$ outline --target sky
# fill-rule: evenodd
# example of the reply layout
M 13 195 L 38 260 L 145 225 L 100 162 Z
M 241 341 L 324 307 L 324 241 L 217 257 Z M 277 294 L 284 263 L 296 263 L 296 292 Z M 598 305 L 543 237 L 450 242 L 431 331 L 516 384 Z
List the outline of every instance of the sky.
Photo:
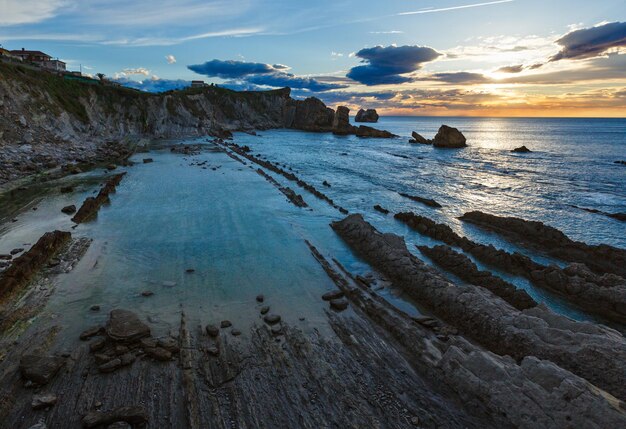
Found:
M 295 98 L 316 96 L 331 106 L 346 105 L 352 109 L 373 108 L 386 115 L 491 116 L 626 117 L 626 0 L 358 0 L 318 0 L 312 3 L 289 0 L 0 0 L 0 44 L 6 49 L 41 50 L 66 62 L 68 69 L 90 74 L 101 73 L 126 85 L 153 92 L 184 87 L 192 80 L 202 80 L 239 90 L 258 90 L 289 86 Z

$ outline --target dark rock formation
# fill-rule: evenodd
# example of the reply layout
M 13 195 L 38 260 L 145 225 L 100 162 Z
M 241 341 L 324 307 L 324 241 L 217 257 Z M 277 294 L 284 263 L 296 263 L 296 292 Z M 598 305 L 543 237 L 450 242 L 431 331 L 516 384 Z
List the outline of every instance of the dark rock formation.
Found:
M 446 125 L 442 125 L 439 129 L 433 141 L 433 146 L 441 148 L 461 148 L 467 146 L 465 137 L 458 129 L 450 127 Z
M 342 298 L 344 296 L 344 292 L 340 290 L 335 290 L 327 292 L 326 293 L 322 295 L 322 299 L 326 301 L 330 301 L 336 299 Z
M 19 288 L 27 284 L 36 272 L 42 269 L 55 254 L 70 240 L 71 236 L 70 232 L 56 231 L 45 233 L 28 251 L 17 257 L 9 267 L 0 274 L 0 300 Z
M 139 319 L 136 314 L 130 311 L 121 309 L 115 309 L 110 312 L 110 317 L 106 327 L 106 334 L 113 340 L 122 343 L 133 343 L 138 341 L 143 338 L 150 336 L 150 328 L 142 322 Z
M 532 151 L 529 149 L 524 145 L 523 146 L 512 149 L 511 152 L 520 153 L 528 153 Z
M 360 125 L 353 133 L 358 137 L 384 138 L 393 138 L 398 136 L 389 132 L 385 130 L 379 130 L 368 126 Z
M 304 100 L 298 100 L 288 99 L 283 109 L 283 123 L 284 127 L 297 129 L 305 131 L 322 132 L 332 131 L 335 114 L 333 110 L 325 105 L 322 101 L 314 97 L 310 97 Z
M 585 211 L 596 214 L 599 214 L 605 216 L 624 222 L 626 222 L 626 213 L 610 213 L 602 211 L 597 209 L 593 209 L 581 207 L 574 205 L 572 205 L 572 207 Z
M 399 195 L 412 200 L 434 208 L 441 208 L 442 206 L 434 200 L 432 199 L 428 199 L 417 196 L 410 195 L 405 193 L 399 193 Z
M 425 138 L 416 132 L 414 130 L 412 133 L 412 139 L 409 140 L 410 143 L 429 144 L 433 144 L 432 140 L 429 140 Z
M 354 128 L 349 122 L 349 108 L 342 106 L 338 106 L 333 118 L 332 130 L 333 134 L 342 135 L 354 134 Z
M 70 205 L 63 207 L 61 211 L 66 214 L 72 214 L 76 212 L 76 206 L 74 205 Z
M 110 411 L 91 411 L 85 415 L 82 421 L 83 427 L 88 428 L 95 428 L 108 426 L 117 422 L 124 422 L 134 427 L 140 427 L 148 422 L 148 416 L 145 410 L 142 406 L 123 406 Z
M 499 233 L 506 237 L 537 248 L 555 257 L 571 262 L 583 263 L 598 274 L 613 273 L 626 278 L 626 250 L 607 245 L 589 245 L 585 243 L 572 240 L 559 230 L 538 221 L 530 221 L 513 217 L 504 217 L 492 215 L 477 211 L 465 213 L 460 220 L 472 223 L 485 229 Z
M 233 151 L 239 155 L 269 170 L 281 175 L 291 181 L 295 182 L 299 186 L 303 188 L 318 198 L 326 202 L 344 214 L 349 213 L 346 209 L 336 204 L 334 201 L 311 185 L 298 178 L 295 174 L 291 173 L 268 161 L 259 158 L 242 150 L 240 146 L 234 143 L 216 143 Z M 234 156 L 229 150 L 227 154 Z
M 122 173 L 109 178 L 96 197 L 87 197 L 78 211 L 72 219 L 73 222 L 80 223 L 87 221 L 95 216 L 102 205 L 109 202 L 109 195 L 115 192 L 116 188 L 126 173 Z
M 586 311 L 597 314 L 607 319 L 622 323 L 626 322 L 626 282 L 620 277 L 609 274 L 600 276 L 590 272 L 578 263 L 564 269 L 554 266 L 547 267 L 535 262 L 527 256 L 517 252 L 511 253 L 498 249 L 491 245 L 485 245 L 474 242 L 453 232 L 449 226 L 436 223 L 425 217 L 409 213 L 397 213 L 395 218 L 405 223 L 413 229 L 424 235 L 437 239 L 452 246 L 456 246 L 471 254 L 484 263 L 498 268 L 509 273 L 526 277 L 537 287 L 559 294 L 569 302 Z
M 618 160 L 613 162 L 615 163 L 616 164 L 626 165 L 626 160 Z
M 53 378 L 65 363 L 65 359 L 60 357 L 43 355 L 30 354 L 22 356 L 19 366 L 20 372 L 24 379 L 39 385 L 45 385 Z
M 375 109 L 371 109 L 363 110 L 365 109 L 360 109 L 357 113 L 355 117 L 355 122 L 363 122 L 374 123 L 378 121 L 379 117 L 378 113 Z
M 379 205 L 375 205 L 374 208 L 376 210 L 380 212 L 380 213 L 387 214 L 389 213 L 389 210 L 386 209 Z
M 535 307 L 538 304 L 530 297 L 526 291 L 516 288 L 514 285 L 487 271 L 478 270 L 477 266 L 467 257 L 460 253 L 456 252 L 450 247 L 444 245 L 440 245 L 431 248 L 424 246 L 418 246 L 420 251 L 438 265 L 465 281 L 485 288 L 497 295 L 519 310 Z
M 619 398 L 626 398 L 626 385 L 621 381 L 626 370 L 626 343 L 622 335 L 602 326 L 576 322 L 555 314 L 540 306 L 520 311 L 485 289 L 471 285 L 456 285 L 449 282 L 409 252 L 402 238 L 392 234 L 381 234 L 358 215 L 352 215 L 339 222 L 331 223 L 332 228 L 364 259 L 437 316 L 497 354 L 510 356 L 519 361 L 529 356 L 550 361 L 582 377 Z
M 615 400 L 611 396 L 602 407 L 604 392 L 598 391 L 597 387 L 550 362 L 530 356 L 516 362 L 508 356 L 498 356 L 454 333 L 455 329 L 435 318 L 426 316 L 410 317 L 373 292 L 366 286 L 352 280 L 343 267 L 338 266 L 339 272 L 309 243 L 310 250 L 331 278 L 346 294 L 357 313 L 361 311 L 395 339 L 410 358 L 414 371 L 427 375 L 438 386 L 444 385 L 450 388 L 462 399 L 462 403 L 476 412 L 485 412 L 497 427 L 561 427 L 568 427 L 573 422 L 588 421 L 587 413 L 599 406 L 597 415 L 621 424 L 624 412 L 614 405 L 609 405 Z M 411 427 L 432 427 L 420 417 L 410 419 Z M 372 335 L 374 330 L 367 332 Z

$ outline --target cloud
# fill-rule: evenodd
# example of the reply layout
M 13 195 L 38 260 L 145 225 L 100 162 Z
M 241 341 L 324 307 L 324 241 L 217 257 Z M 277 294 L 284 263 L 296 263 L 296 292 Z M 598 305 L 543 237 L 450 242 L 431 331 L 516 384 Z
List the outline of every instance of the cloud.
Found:
M 229 60 L 224 61 L 215 59 L 201 64 L 187 66 L 191 71 L 211 77 L 217 77 L 225 79 L 240 78 L 250 75 L 254 75 L 275 73 L 278 70 L 273 66 L 268 64 Z
M 152 78 L 141 80 L 133 80 L 126 77 L 121 77 L 113 79 L 115 81 L 126 87 L 137 89 L 143 91 L 156 93 L 185 88 L 190 86 L 191 82 L 183 80 L 177 80 L 161 79 L 156 76 L 152 76 Z
M 30 24 L 40 22 L 55 16 L 58 11 L 66 4 L 66 0 L 5 0 L 1 2 L 0 25 L 11 25 Z
M 517 65 L 500 67 L 497 71 L 496 69 L 497 72 L 506 73 L 519 73 L 523 71 L 524 67 L 522 64 Z
M 472 8 L 480 7 L 499 4 L 504 3 L 509 3 L 515 0 L 498 0 L 494 1 L 479 3 L 465 5 L 455 6 L 440 8 L 429 8 L 416 11 L 413 11 L 398 13 L 399 16 L 408 15 L 425 14 L 449 11 Z
M 568 33 L 556 41 L 562 48 L 560 52 L 550 58 L 549 61 L 558 61 L 564 59 L 581 59 L 599 56 L 614 48 L 622 47 L 626 47 L 626 22 L 613 22 L 590 28 L 579 29 Z
M 423 64 L 437 59 L 441 54 L 430 47 L 414 46 L 399 46 L 392 45 L 386 47 L 378 46 L 371 48 L 365 48 L 355 53 L 355 56 L 361 58 L 364 65 L 354 67 L 348 72 L 347 77 L 369 86 L 383 84 L 399 84 L 412 81 L 413 79 L 405 74 L 419 70 Z
M 321 92 L 336 89 L 345 88 L 346 85 L 334 83 L 325 83 L 311 77 L 302 77 L 286 72 L 291 67 L 281 64 L 276 64 L 272 65 L 263 63 L 248 62 L 232 60 L 219 60 L 215 59 L 204 63 L 196 65 L 189 65 L 188 69 L 200 74 L 210 77 L 216 77 L 229 80 L 228 84 L 232 87 L 238 84 L 238 81 L 256 86 L 283 87 L 287 86 L 317 92 Z
M 287 73 L 276 73 L 271 74 L 248 76 L 245 80 L 248 82 L 254 84 L 275 87 L 287 87 L 305 89 L 315 92 L 322 92 L 337 89 L 346 88 L 347 86 L 342 84 L 328 83 L 324 83 L 309 77 L 300 77 Z
M 165 58 L 168 64 L 172 64 L 176 63 L 176 59 L 175 56 L 170 54 L 171 55 L 166 55 Z
M 150 71 L 145 68 L 141 67 L 139 68 L 125 68 L 122 73 L 126 75 L 143 75 L 148 76 L 150 75 Z
M 482 74 L 478 73 L 468 72 L 444 72 L 440 73 L 435 73 L 418 80 L 430 80 L 439 81 L 447 83 L 460 84 L 476 84 L 487 83 L 491 81 L 491 80 Z

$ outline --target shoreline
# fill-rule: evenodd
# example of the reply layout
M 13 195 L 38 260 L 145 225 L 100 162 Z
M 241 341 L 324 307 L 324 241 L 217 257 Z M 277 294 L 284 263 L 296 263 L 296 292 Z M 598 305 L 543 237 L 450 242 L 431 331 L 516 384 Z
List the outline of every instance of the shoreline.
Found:
M 259 287 L 255 277 L 250 280 L 257 296 L 235 292 L 237 304 L 227 324 L 217 318 L 215 309 L 193 309 L 193 295 L 175 311 L 179 322 L 158 324 L 137 303 L 160 299 L 175 301 L 177 289 L 192 294 L 193 284 L 155 285 L 144 291 L 155 294 L 131 299 L 126 295 L 103 304 L 89 295 L 89 279 L 76 299 L 86 319 L 98 322 L 66 328 L 69 321 L 47 313 L 21 314 L 0 337 L 0 345 L 7 345 L 8 355 L 0 360 L 1 387 L 11 402 L 0 403 L 0 417 L 18 427 L 28 428 L 42 418 L 51 426 L 88 427 L 121 420 L 135 425 L 204 427 L 210 425 L 256 426 L 266 424 L 279 427 L 372 426 L 384 420 L 392 428 L 439 427 L 535 427 L 539 424 L 561 426 L 592 421 L 614 428 L 626 421 L 625 403 L 598 387 L 598 383 L 623 399 L 623 392 L 607 381 L 609 367 L 623 372 L 626 341 L 621 333 L 597 323 L 575 322 L 538 307 L 520 311 L 480 286 L 443 281 L 446 271 L 423 267 L 414 255 L 383 254 L 367 258 L 372 276 L 362 276 L 337 260 L 336 247 L 329 247 L 314 225 L 314 235 L 291 232 L 278 238 L 306 251 L 334 288 L 302 290 L 297 302 L 315 301 L 316 321 L 297 316 L 300 310 L 286 311 L 280 293 Z M 102 218 L 81 227 L 81 235 L 91 236 L 89 227 L 110 226 L 110 215 L 130 209 L 122 203 L 138 196 L 136 173 L 172 168 L 190 175 L 217 193 L 209 184 L 233 186 L 209 199 L 227 217 L 240 217 L 231 211 L 245 196 L 272 195 L 270 213 L 286 211 L 286 217 L 301 216 L 305 223 L 310 215 L 346 223 L 341 202 L 316 189 L 313 181 L 286 165 L 249 154 L 243 145 L 215 141 L 216 150 L 167 150 L 149 155 L 155 162 L 131 166 Z M 477 299 L 464 304 L 477 314 L 486 309 L 485 316 L 504 329 L 486 342 L 482 322 L 466 323 L 469 316 L 450 317 L 447 312 L 464 307 L 446 301 L 434 306 L 429 295 L 410 292 L 410 296 L 432 312 L 411 316 L 395 306 L 381 294 L 386 289 L 410 290 L 414 275 L 421 275 L 418 289 L 432 288 L 434 295 L 458 288 Z M 83 277 L 70 277 L 77 269 L 81 275 L 108 262 L 105 251 L 86 267 L 73 256 L 81 253 L 61 251 L 59 272 L 44 263 L 34 283 L 22 290 L 34 298 L 15 300 L 41 310 L 48 298 L 63 303 L 63 282 L 80 283 Z M 54 357 L 54 372 L 43 386 L 28 385 L 30 372 L 42 369 L 23 360 L 32 354 L 41 359 Z M 587 380 L 598 362 L 574 351 L 568 344 L 569 335 L 574 343 L 598 345 L 603 364 L 594 385 Z M 277 228 L 259 213 L 245 209 L 244 225 L 252 222 L 256 234 Z M 292 206 L 279 191 L 289 183 L 296 183 L 309 207 Z M 112 333 L 116 310 L 133 310 L 132 330 Z M 57 395 L 54 404 L 33 410 L 32 399 L 46 393 Z M 494 341 L 509 344 L 521 335 L 525 338 L 511 354 L 494 346 Z M 192 272 L 180 274 L 191 282 L 214 264 L 203 267 L 194 263 Z M 362 245 L 388 252 L 367 234 L 358 233 Z M 282 259 L 282 270 L 302 257 Z M 337 236 L 352 248 L 354 240 L 341 233 Z M 386 243 L 396 243 L 400 238 L 385 234 Z M 82 330 L 84 340 L 66 332 Z M 527 350 L 550 350 L 539 357 Z M 323 294 L 332 291 L 334 298 L 325 302 Z M 243 232 L 242 242 L 253 241 Z M 323 281 L 315 272 L 310 280 Z M 401 262 L 394 270 L 386 264 Z M 201 221 L 212 222 L 207 212 Z M 140 285 L 129 284 L 142 294 Z

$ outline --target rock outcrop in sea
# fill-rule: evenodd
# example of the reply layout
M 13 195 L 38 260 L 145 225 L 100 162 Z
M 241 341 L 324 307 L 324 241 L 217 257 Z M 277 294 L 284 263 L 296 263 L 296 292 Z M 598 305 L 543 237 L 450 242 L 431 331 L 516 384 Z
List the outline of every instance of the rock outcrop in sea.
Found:
M 456 128 L 450 127 L 442 124 L 434 138 L 431 140 L 425 138 L 416 132 L 412 131 L 412 139 L 409 140 L 410 143 L 431 144 L 435 147 L 444 148 L 462 148 L 467 146 L 465 136 Z
M 357 113 L 355 117 L 355 122 L 364 122 L 373 123 L 378 122 L 379 116 L 376 110 L 375 109 L 371 109 L 363 110 L 365 109 L 360 109 Z

